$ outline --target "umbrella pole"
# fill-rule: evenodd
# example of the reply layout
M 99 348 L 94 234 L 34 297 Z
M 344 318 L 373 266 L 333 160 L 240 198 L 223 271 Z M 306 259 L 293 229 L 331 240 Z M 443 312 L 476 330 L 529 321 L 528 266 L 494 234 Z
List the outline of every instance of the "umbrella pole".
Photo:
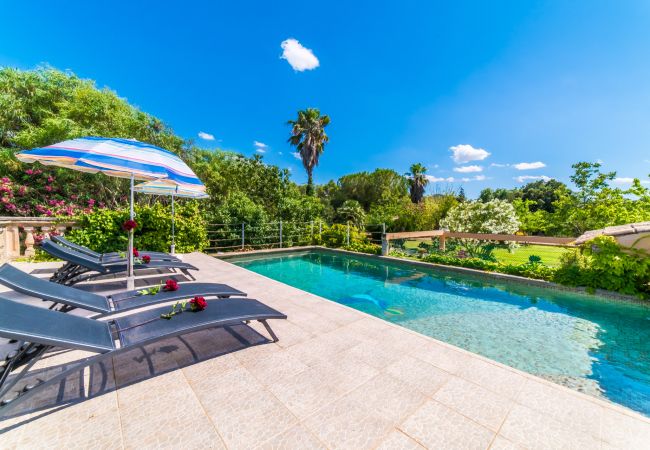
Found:
M 171 222 L 171 229 L 172 233 L 171 242 L 171 252 L 170 250 L 171 255 L 175 255 L 175 216 L 174 199 L 174 195 L 172 192 L 171 199 L 171 215 L 172 213 Z
M 134 261 L 133 249 L 134 231 L 132 228 L 129 232 L 128 257 L 128 263 L 127 290 L 133 290 L 135 286 L 135 280 L 133 267 Z M 134 175 L 132 172 L 131 176 L 130 189 L 130 219 L 133 220 L 134 218 Z

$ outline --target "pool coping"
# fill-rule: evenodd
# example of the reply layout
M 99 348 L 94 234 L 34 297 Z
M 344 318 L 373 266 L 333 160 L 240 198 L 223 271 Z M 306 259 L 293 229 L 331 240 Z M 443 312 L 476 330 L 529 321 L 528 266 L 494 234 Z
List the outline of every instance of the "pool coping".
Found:
M 308 252 L 315 250 L 349 255 L 379 261 L 389 261 L 395 263 L 441 270 L 450 272 L 470 274 L 475 276 L 508 281 L 561 291 L 577 293 L 590 297 L 600 297 L 605 299 L 622 301 L 648 305 L 649 301 L 634 296 L 601 289 L 597 289 L 592 292 L 583 287 L 568 286 L 549 281 L 514 275 L 456 266 L 447 265 L 391 256 L 383 256 L 351 251 L 338 248 L 331 248 L 317 245 L 258 250 L 210 254 L 209 255 L 225 261 L 236 258 L 247 256 Z

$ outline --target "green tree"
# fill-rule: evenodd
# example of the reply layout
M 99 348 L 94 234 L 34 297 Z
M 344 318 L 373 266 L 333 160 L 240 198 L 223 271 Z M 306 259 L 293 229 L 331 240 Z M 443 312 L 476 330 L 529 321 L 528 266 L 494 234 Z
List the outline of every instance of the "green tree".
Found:
M 365 219 L 365 213 L 359 202 L 355 200 L 346 200 L 336 211 L 336 220 L 344 223 L 349 221 L 353 224 L 358 227 L 363 227 Z
M 345 200 L 355 200 L 359 202 L 366 211 L 375 205 L 382 205 L 393 204 L 397 202 L 408 195 L 408 184 L 406 178 L 395 171 L 390 169 L 377 169 L 372 172 L 362 172 L 346 175 L 338 179 L 338 188 L 336 196 L 332 199 L 335 207 L 340 206 Z
M 320 156 L 323 152 L 325 146 L 329 139 L 324 129 L 330 124 L 330 118 L 326 115 L 321 115 L 319 110 L 314 108 L 308 108 L 297 112 L 299 117 L 295 120 L 289 120 L 288 124 L 292 126 L 291 135 L 288 141 L 291 145 L 296 147 L 308 176 L 307 191 L 307 195 L 311 196 L 314 192 L 313 183 L 313 169 L 318 165 Z
M 410 172 L 406 174 L 407 175 L 410 188 L 410 197 L 412 202 L 417 204 L 421 202 L 424 196 L 425 189 L 429 181 L 426 176 L 427 168 L 418 162 L 410 167 Z
M 537 180 L 523 186 L 520 190 L 522 200 L 531 202 L 529 207 L 531 212 L 542 210 L 551 213 L 555 211 L 554 203 L 559 199 L 561 194 L 567 191 L 568 187 L 563 183 L 554 179 L 548 180 Z

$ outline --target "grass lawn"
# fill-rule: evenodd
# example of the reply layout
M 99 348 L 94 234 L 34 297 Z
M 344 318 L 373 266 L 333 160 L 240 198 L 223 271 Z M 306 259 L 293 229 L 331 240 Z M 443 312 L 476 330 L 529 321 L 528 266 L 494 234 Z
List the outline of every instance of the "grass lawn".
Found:
M 560 265 L 560 258 L 568 249 L 561 247 L 542 245 L 526 245 L 524 244 L 515 249 L 512 253 L 506 248 L 496 248 L 493 253 L 496 258 L 499 262 L 514 264 L 522 264 L 527 262 L 530 255 L 535 255 L 541 257 L 541 262 L 548 266 L 556 266 Z M 404 245 L 406 249 L 417 249 L 420 242 L 425 242 L 430 243 L 429 239 L 418 240 L 417 238 L 412 240 L 407 240 Z

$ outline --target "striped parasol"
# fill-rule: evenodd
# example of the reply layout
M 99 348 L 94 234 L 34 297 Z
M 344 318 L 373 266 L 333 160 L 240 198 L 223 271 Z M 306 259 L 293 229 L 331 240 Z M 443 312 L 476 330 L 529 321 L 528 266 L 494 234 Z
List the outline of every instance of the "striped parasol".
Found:
M 170 251 L 172 255 L 175 254 L 175 216 L 174 201 L 175 197 L 180 197 L 198 199 L 210 198 L 205 191 L 205 186 L 201 184 L 201 189 L 196 189 L 180 185 L 167 179 L 160 179 L 139 184 L 134 187 L 135 192 L 154 195 L 170 195 L 171 199 L 172 221 L 171 225 L 172 237 L 171 247 Z
M 134 180 L 148 180 L 166 179 L 176 184 L 183 189 L 206 189 L 189 167 L 174 153 L 149 144 L 130 139 L 98 137 L 82 137 L 61 142 L 56 144 L 19 153 L 15 156 L 21 161 L 28 163 L 40 162 L 45 165 L 51 165 L 91 173 L 101 172 L 113 177 L 130 178 L 131 188 L 130 218 L 134 218 L 133 202 Z M 130 290 L 134 284 L 133 267 L 133 230 L 129 234 L 129 267 L 127 284 Z

